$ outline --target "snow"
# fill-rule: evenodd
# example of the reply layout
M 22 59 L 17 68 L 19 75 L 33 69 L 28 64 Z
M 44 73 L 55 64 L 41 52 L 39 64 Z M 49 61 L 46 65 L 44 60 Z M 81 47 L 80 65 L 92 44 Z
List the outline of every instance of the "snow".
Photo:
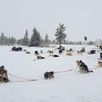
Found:
M 61 54 L 60 57 L 56 58 L 50 56 L 47 52 L 50 49 L 50 50 L 54 50 L 55 48 L 43 48 L 27 47 L 23 47 L 23 49 L 27 49 L 25 50 L 32 52 L 29 54 L 27 54 L 23 51 L 17 52 L 11 51 L 12 46 L 0 46 L 0 65 L 4 65 L 7 70 L 8 70 L 10 82 L 6 83 L 0 83 L 0 102 L 102 102 L 102 78 L 101 80 L 102 74 L 102 70 L 101 68 L 97 68 L 97 61 L 99 57 L 99 52 L 96 52 L 98 53 L 92 55 L 88 55 L 87 53 L 82 54 L 84 55 L 79 55 L 75 52 L 72 56 L 66 56 L 65 53 Z M 80 60 L 81 59 L 82 60 L 88 65 L 89 69 L 94 71 L 93 73 L 81 74 L 78 70 L 77 66 L 75 62 L 75 61 L 79 59 Z M 47 71 L 55 71 L 53 72 L 62 71 L 62 72 L 63 73 L 55 73 L 55 78 L 47 80 L 44 79 L 43 74 Z M 41 60 L 37 60 L 34 54 L 34 50 L 39 50 L 37 51 L 43 50 L 44 53 L 41 55 L 45 57 L 46 58 Z M 68 46 L 65 48 L 74 48 L 75 51 L 80 49 L 83 46 Z M 94 46 L 86 46 L 87 52 L 91 49 L 96 49 L 96 47 Z M 38 79 L 35 81 L 29 81 L 22 79 L 17 78 L 16 76 L 27 79 Z M 68 69 L 72 69 L 72 71 L 63 72 L 63 71 L 68 70 Z M 11 74 L 15 76 L 13 76 L 9 75 Z M 57 50 L 55 53 L 57 54 Z

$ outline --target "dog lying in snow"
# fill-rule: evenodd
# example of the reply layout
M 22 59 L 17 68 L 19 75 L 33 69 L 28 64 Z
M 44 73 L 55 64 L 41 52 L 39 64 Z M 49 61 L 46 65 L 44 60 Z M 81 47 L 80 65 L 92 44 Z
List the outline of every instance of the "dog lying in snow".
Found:
M 43 57 L 39 55 L 38 54 L 37 59 L 45 59 L 45 57 Z
M 97 67 L 102 67 L 102 61 L 98 61 L 97 63 Z
M 53 53 L 55 53 L 51 50 L 46 51 L 49 53 L 49 56 L 53 56 Z
M 51 72 L 46 72 L 44 73 L 44 77 L 45 79 L 49 79 L 54 78 L 54 71 L 49 71 Z
M 5 70 L 4 66 L 0 66 L 0 82 L 8 82 L 9 81 L 8 77 L 7 73 L 8 75 L 7 70 Z
M 77 55 L 78 54 L 82 55 L 85 51 L 85 48 L 83 47 L 82 46 L 81 50 L 77 51 Z
M 59 55 L 54 54 L 53 57 L 59 57 Z
M 72 53 L 71 52 L 67 52 L 66 55 L 68 56 L 72 56 Z
M 89 71 L 88 67 L 87 66 L 83 61 L 79 60 L 76 61 L 76 62 L 79 68 L 79 71 L 82 73 L 94 72 L 93 71 Z

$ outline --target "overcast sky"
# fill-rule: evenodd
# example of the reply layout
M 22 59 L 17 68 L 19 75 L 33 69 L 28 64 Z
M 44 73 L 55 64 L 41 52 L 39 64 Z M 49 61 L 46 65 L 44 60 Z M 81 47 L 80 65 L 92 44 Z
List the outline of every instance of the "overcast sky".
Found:
M 47 32 L 47 35 L 48 33 L 50 39 L 55 39 L 55 34 L 57 26 L 58 28 L 59 23 L 65 24 L 67 37 L 70 40 L 83 40 L 85 35 L 86 36 L 88 37 L 88 40 L 93 40 L 101 38 L 102 40 L 102 0 L 0 0 L 0 33 L 5 32 L 3 33 L 7 36 L 13 36 L 17 38 L 22 38 L 24 35 L 27 28 L 30 37 L 32 35 L 32 31 L 35 26 L 40 33 L 43 38 Z

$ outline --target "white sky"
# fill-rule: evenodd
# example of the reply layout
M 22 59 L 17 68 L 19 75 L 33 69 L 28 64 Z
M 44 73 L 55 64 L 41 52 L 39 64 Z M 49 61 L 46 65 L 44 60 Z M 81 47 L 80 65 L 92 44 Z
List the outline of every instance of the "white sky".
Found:
M 26 29 L 28 29 L 29 35 L 30 36 L 32 35 L 32 31 L 34 27 L 36 27 L 40 33 L 43 38 L 47 32 L 47 35 L 48 33 L 50 39 L 55 39 L 56 26 L 57 28 L 59 24 L 60 23 L 64 24 L 66 28 L 67 38 L 70 40 L 83 40 L 84 36 L 88 36 L 88 40 L 93 40 L 97 39 L 102 38 L 102 0 L 0 0 L 0 33 L 5 32 L 3 33 L 7 36 L 13 36 L 17 38 L 20 38 L 24 36 Z

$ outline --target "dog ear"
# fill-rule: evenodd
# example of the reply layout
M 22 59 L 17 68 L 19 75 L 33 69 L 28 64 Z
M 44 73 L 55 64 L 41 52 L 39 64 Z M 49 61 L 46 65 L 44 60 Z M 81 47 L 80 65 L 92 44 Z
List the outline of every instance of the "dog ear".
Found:
M 76 63 L 80 62 L 78 61 L 80 60 L 76 60 Z
M 83 63 L 83 61 L 81 60 L 78 62 Z

